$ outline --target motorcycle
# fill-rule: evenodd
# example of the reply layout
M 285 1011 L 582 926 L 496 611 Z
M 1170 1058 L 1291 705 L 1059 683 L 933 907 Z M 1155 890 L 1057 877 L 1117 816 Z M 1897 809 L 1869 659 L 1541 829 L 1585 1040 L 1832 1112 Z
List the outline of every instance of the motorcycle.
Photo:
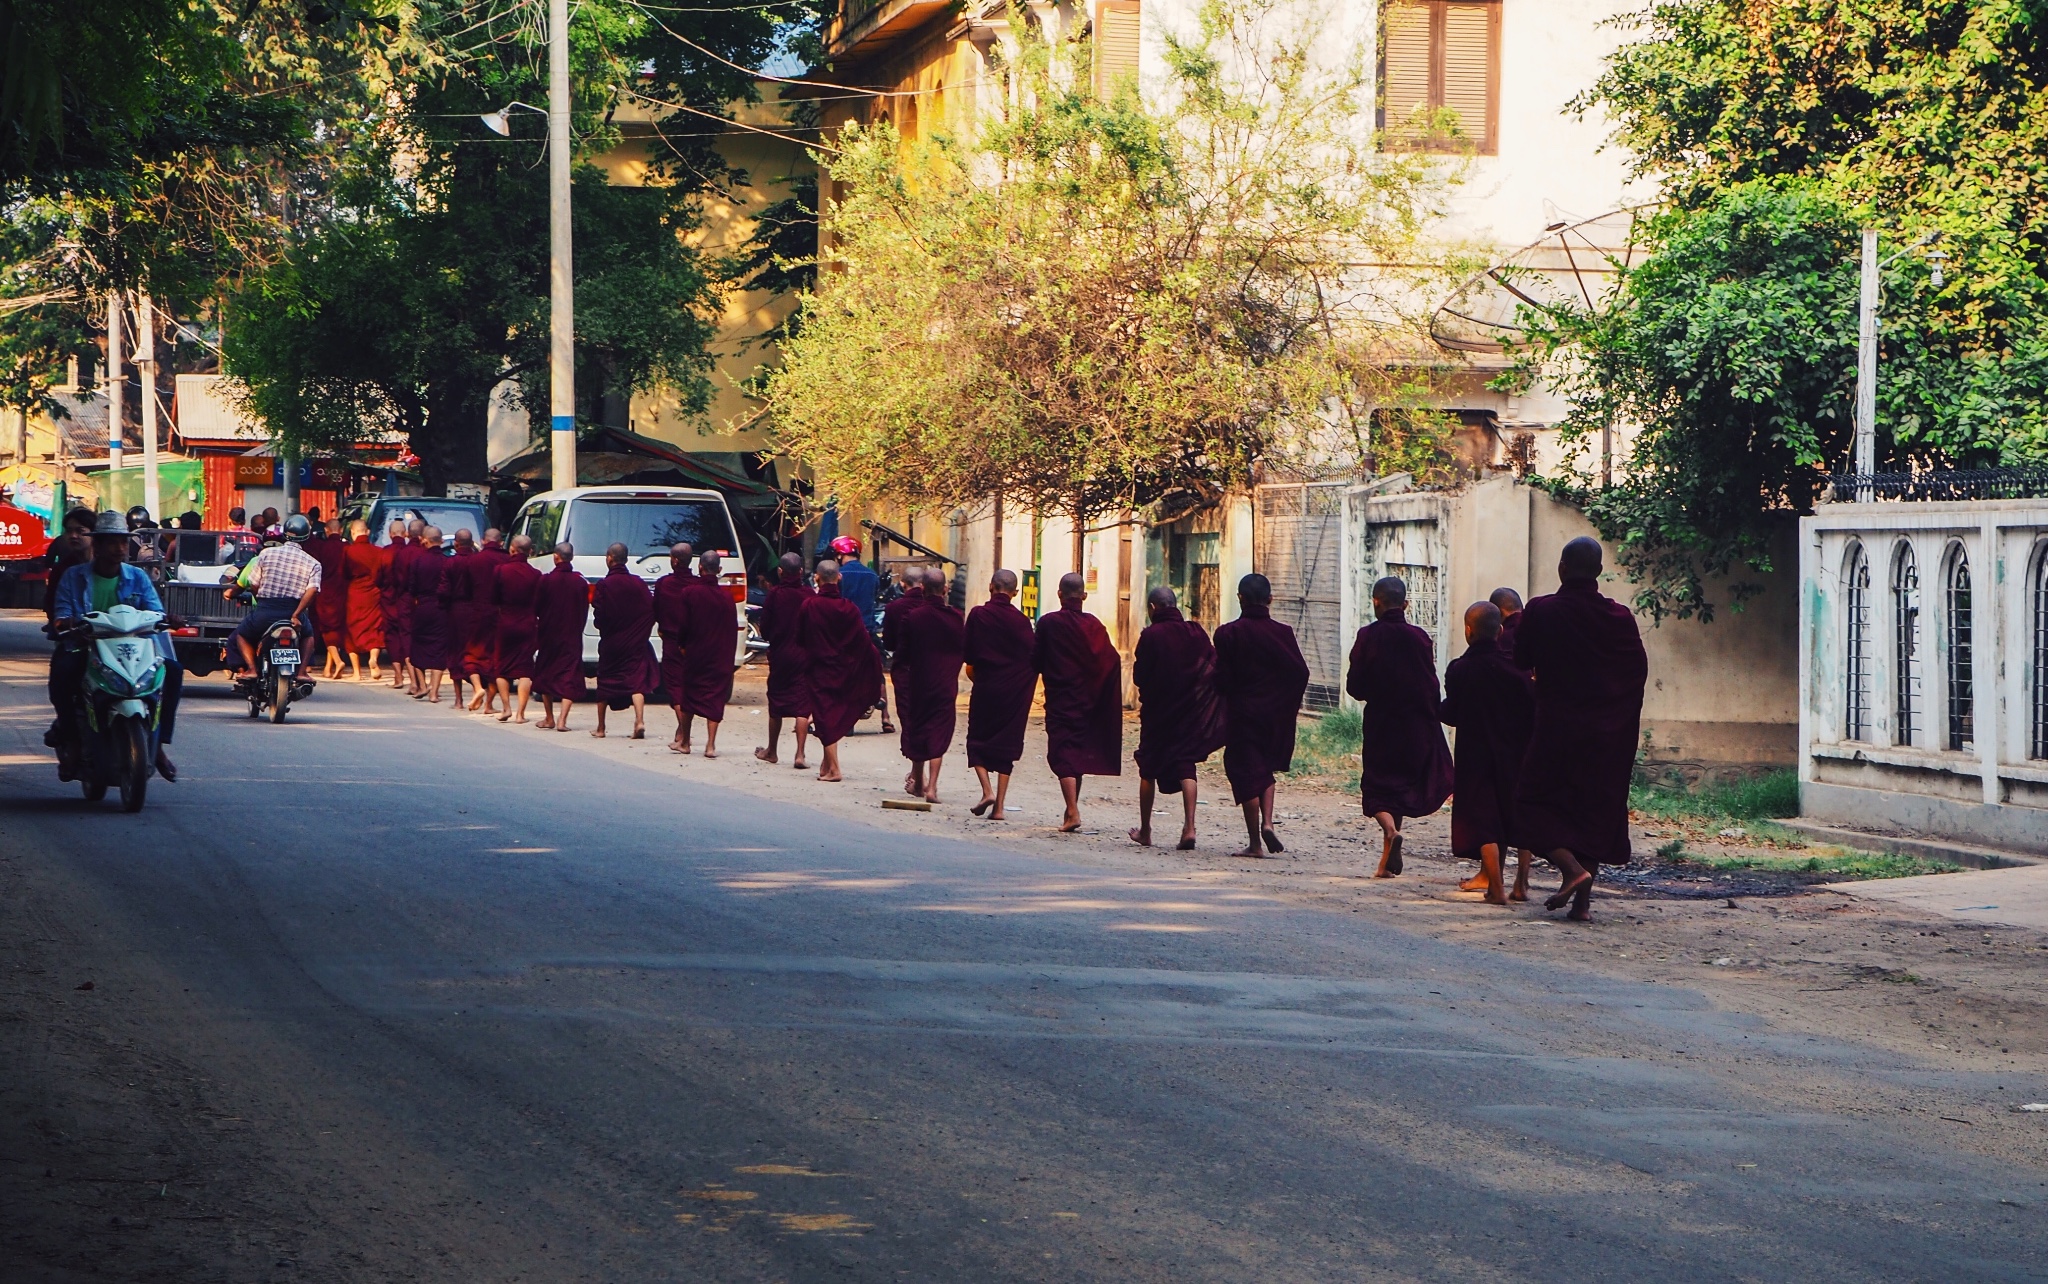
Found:
M 250 719 L 260 718 L 267 712 L 273 725 L 285 722 L 291 702 L 309 697 L 317 687 L 315 681 L 301 676 L 305 661 L 303 630 L 287 618 L 270 625 L 255 645 L 255 677 L 235 679 L 233 688 L 236 695 L 248 701 Z M 250 596 L 246 592 L 237 594 L 237 600 L 247 602 Z
M 93 612 L 59 635 L 61 641 L 82 646 L 88 658 L 71 731 L 57 747 L 60 780 L 79 780 L 87 802 L 101 801 L 111 785 L 117 786 L 124 811 L 137 812 L 143 807 L 158 752 L 158 714 L 167 667 L 154 644 L 154 634 L 169 626 L 163 614 L 118 604 L 103 612 Z

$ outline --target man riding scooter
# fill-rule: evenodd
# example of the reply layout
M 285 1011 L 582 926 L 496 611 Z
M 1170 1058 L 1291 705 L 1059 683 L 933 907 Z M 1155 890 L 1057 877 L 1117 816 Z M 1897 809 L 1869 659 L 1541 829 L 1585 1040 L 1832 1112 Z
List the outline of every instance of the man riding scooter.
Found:
M 267 546 L 243 569 L 236 583 L 223 590 L 223 597 L 232 598 L 241 588 L 254 592 L 253 607 L 232 634 L 242 660 L 235 677 L 238 681 L 256 677 L 255 644 L 274 623 L 289 618 L 294 626 L 310 633 L 305 622 L 311 618 L 311 606 L 321 586 L 321 565 L 299 545 L 311 535 L 311 523 L 305 515 L 293 514 L 284 522 L 285 543 Z M 317 649 L 308 649 L 307 654 L 317 654 Z
M 120 512 L 99 513 L 91 530 L 91 561 L 70 566 L 58 581 L 53 604 L 53 633 L 70 628 L 90 613 L 121 605 L 161 613 L 166 611 L 145 570 L 127 563 L 130 544 L 128 521 Z M 88 666 L 88 657 L 80 647 L 60 643 L 50 662 L 49 694 L 58 722 L 45 737 L 45 744 L 58 748 L 71 742 L 72 721 L 77 717 L 78 692 Z M 155 763 L 158 774 L 167 782 L 176 782 L 177 772 L 165 749 L 171 743 L 184 676 L 167 633 L 157 633 L 152 642 L 165 663 L 165 672 L 158 712 L 158 750 Z

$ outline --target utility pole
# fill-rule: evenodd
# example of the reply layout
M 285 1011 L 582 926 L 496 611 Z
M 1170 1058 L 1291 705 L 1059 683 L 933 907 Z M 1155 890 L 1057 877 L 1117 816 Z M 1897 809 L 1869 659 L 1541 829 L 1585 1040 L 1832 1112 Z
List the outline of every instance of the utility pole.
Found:
M 1875 472 L 1875 400 L 1877 365 L 1877 317 L 1879 293 L 1878 231 L 1867 227 L 1861 234 L 1858 349 L 1854 417 L 1855 447 L 1855 472 L 1866 479 Z M 1866 502 L 1874 497 L 1872 488 L 1865 483 L 1857 488 L 1857 501 Z
M 571 112 L 567 0 L 548 0 L 549 76 L 550 316 L 550 393 L 552 484 L 555 489 L 573 488 L 578 482 L 575 425 L 573 272 L 572 257 L 570 118 Z
M 117 469 L 123 467 L 123 425 L 124 415 L 122 337 L 122 304 L 120 291 L 116 290 L 108 293 L 106 329 L 107 353 L 103 382 L 108 404 L 109 469 Z
M 143 505 L 160 525 L 164 524 L 159 481 L 157 402 L 157 364 L 155 356 L 153 301 L 146 292 L 139 295 L 137 309 L 136 365 L 138 370 L 143 448 Z

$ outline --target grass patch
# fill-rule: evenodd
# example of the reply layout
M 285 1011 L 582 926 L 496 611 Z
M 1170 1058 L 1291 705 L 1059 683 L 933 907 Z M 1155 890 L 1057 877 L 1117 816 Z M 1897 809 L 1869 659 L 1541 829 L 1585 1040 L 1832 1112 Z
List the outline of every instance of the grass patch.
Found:
M 1748 779 L 1687 787 L 1666 782 L 1639 782 L 1631 788 L 1630 807 L 1648 818 L 1676 821 L 1743 822 L 1798 815 L 1799 803 L 1796 773 L 1788 769 Z
M 1358 788 L 1359 764 L 1357 760 L 1362 740 L 1362 716 L 1357 709 L 1340 708 L 1304 723 L 1298 730 L 1293 768 L 1288 774 L 1289 780 L 1311 780 L 1354 791 Z
M 1718 871 L 1746 870 L 1816 875 L 1840 881 L 1898 878 L 1957 871 L 1958 865 L 1916 856 L 1856 851 L 1844 848 L 1809 849 L 1809 853 L 1783 855 L 1762 853 L 1712 854 L 1685 850 L 1682 839 L 1660 846 L 1659 855 L 1675 862 Z

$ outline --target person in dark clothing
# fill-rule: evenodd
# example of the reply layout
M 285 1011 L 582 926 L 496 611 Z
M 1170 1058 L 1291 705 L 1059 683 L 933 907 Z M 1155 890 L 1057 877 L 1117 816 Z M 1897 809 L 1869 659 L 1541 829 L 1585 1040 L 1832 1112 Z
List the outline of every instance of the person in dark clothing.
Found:
M 1038 674 L 1034 664 L 1035 635 L 1030 622 L 1012 602 L 1019 588 L 1016 572 L 1001 568 L 992 575 L 989 601 L 970 612 L 966 621 L 963 659 L 971 682 L 966 743 L 969 766 L 976 772 L 983 795 L 971 810 L 977 816 L 987 813 L 992 820 L 1004 820 L 1007 789 L 1017 759 L 1021 756 Z
M 1295 746 L 1297 719 L 1310 674 L 1291 627 L 1270 618 L 1271 586 L 1266 576 L 1254 573 L 1243 577 L 1239 585 L 1240 618 L 1220 625 L 1214 637 L 1218 691 L 1225 713 L 1224 767 L 1235 801 L 1243 810 L 1249 844 L 1237 855 L 1254 858 L 1285 851 L 1275 828 L 1276 773 L 1290 771 Z
M 792 719 L 795 738 L 794 769 L 806 769 L 805 749 L 811 718 L 807 658 L 799 643 L 798 633 L 805 601 L 814 593 L 804 582 L 801 554 L 789 553 L 782 556 L 778 569 L 778 583 L 770 589 L 758 615 L 758 630 L 769 643 L 767 692 L 769 744 L 754 751 L 756 759 L 772 764 L 777 763 L 780 733 L 784 719 Z
M 1590 894 L 1600 864 L 1627 865 L 1632 857 L 1627 811 L 1647 675 L 1647 658 L 1632 611 L 1597 590 L 1603 557 L 1600 545 L 1588 536 L 1567 542 L 1559 561 L 1560 591 L 1530 601 L 1516 639 L 1516 664 L 1535 673 L 1536 719 L 1515 794 L 1515 819 L 1522 843 L 1551 861 L 1562 872 L 1563 886 L 1545 902 L 1552 911 L 1570 903 L 1573 921 L 1590 918 Z
M 1494 590 L 1489 596 L 1489 602 L 1501 613 L 1502 625 L 1496 648 L 1512 662 L 1514 652 L 1514 644 L 1524 610 L 1523 599 L 1517 591 L 1508 587 L 1501 587 Z
M 1140 734 L 1134 757 L 1139 769 L 1139 826 L 1128 833 L 1134 843 L 1151 846 L 1151 816 L 1155 791 L 1182 795 L 1184 820 L 1177 850 L 1192 850 L 1196 847 L 1197 766 L 1224 744 L 1223 713 L 1216 693 L 1216 654 L 1200 623 L 1184 619 L 1170 586 L 1154 586 L 1147 595 L 1148 626 L 1140 635 L 1134 654 L 1133 681 L 1140 694 Z
M 1530 857 L 1524 849 L 1512 894 L 1504 887 L 1504 862 L 1517 833 L 1513 820 L 1514 793 L 1533 724 L 1535 700 L 1533 681 L 1500 650 L 1501 612 L 1492 602 L 1471 604 L 1463 617 L 1468 649 L 1446 668 L 1441 721 L 1457 728 L 1452 819 L 1452 854 L 1481 862 L 1481 874 L 1461 885 L 1461 890 L 1484 890 L 1487 903 L 1498 904 L 1526 900 Z
M 964 619 L 947 601 L 944 570 L 932 566 L 921 573 L 920 592 L 912 609 L 898 615 L 894 674 L 901 752 L 911 765 L 905 781 L 906 793 L 933 803 L 939 802 L 938 781 L 943 759 L 952 742 L 957 724 L 958 685 L 964 650 Z
M 1406 621 L 1406 584 L 1396 576 L 1377 580 L 1372 591 L 1376 622 L 1360 629 L 1349 658 L 1345 689 L 1362 704 L 1361 797 L 1363 811 L 1378 820 L 1383 832 L 1383 853 L 1374 878 L 1389 878 L 1403 872 L 1400 827 L 1403 818 L 1430 815 L 1440 808 L 1451 792 L 1452 762 L 1439 719 L 1439 690 L 1430 635 Z
M 1080 829 L 1079 792 L 1083 775 L 1120 776 L 1122 735 L 1121 658 L 1099 619 L 1081 609 L 1086 595 L 1083 575 L 1069 572 L 1058 583 L 1059 609 L 1040 617 L 1035 632 L 1034 668 L 1042 676 L 1048 764 L 1060 782 L 1065 806 L 1060 833 Z

